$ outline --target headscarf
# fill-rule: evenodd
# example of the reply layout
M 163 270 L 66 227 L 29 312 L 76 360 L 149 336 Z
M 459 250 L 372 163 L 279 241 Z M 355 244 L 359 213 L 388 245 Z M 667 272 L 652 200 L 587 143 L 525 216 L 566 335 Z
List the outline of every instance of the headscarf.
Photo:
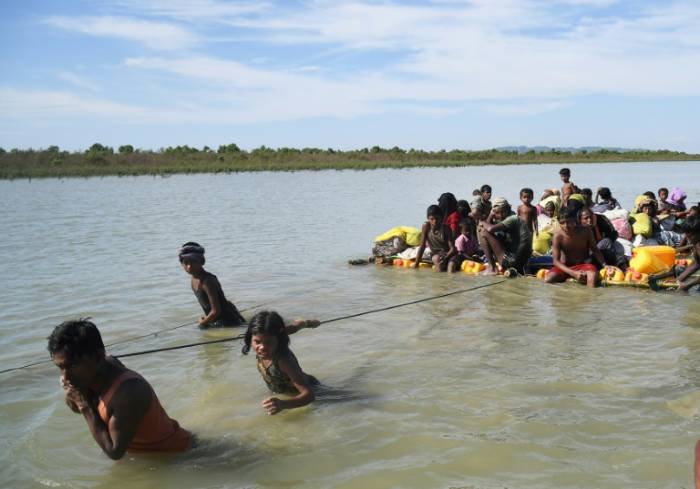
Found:
M 683 199 L 687 197 L 687 195 L 685 191 L 678 187 L 675 187 L 669 195 L 666 202 L 671 204 L 675 206 L 683 206 Z
M 579 202 L 585 206 L 586 204 L 586 200 L 585 196 L 579 193 L 574 193 L 576 194 L 572 194 L 568 197 L 568 201 L 574 200 Z
M 182 262 L 185 259 L 199 259 L 203 264 L 205 250 L 202 246 L 195 242 L 186 242 L 180 249 L 178 253 L 179 260 Z
M 538 205 L 544 210 L 546 208 L 547 204 L 552 203 L 554 207 L 554 212 L 553 219 L 558 219 L 559 211 L 561 204 L 561 199 L 559 195 L 552 195 L 540 201 Z
M 643 194 L 636 196 L 634 203 L 634 213 L 638 213 L 642 211 L 641 210 L 642 206 L 652 204 L 650 203 L 655 203 L 655 201 L 647 196 Z

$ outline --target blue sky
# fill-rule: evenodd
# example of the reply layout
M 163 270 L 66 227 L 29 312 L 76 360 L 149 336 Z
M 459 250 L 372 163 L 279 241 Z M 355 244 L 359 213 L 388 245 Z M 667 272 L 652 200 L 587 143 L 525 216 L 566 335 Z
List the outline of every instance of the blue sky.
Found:
M 480 149 L 510 145 L 601 146 L 674 150 L 700 153 L 700 7 L 699 1 L 535 0 L 460 0 L 362 2 L 312 0 L 277 2 L 202 0 L 161 0 L 45 1 L 0 2 L 0 146 L 8 149 L 57 145 L 68 150 L 83 149 L 95 142 L 155 149 L 171 145 L 212 146 L 234 142 L 247 150 L 261 145 L 350 149 L 376 145 L 426 149 Z

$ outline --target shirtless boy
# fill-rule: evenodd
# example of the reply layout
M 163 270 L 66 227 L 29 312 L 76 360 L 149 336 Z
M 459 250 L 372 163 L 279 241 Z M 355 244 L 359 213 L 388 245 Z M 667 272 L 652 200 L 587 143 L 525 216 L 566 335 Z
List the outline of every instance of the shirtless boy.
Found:
M 571 174 L 570 169 L 566 168 L 562 168 L 559 172 L 560 177 L 563 183 L 561 191 L 562 203 L 562 207 L 566 206 L 569 196 L 576 193 L 576 186 L 570 179 Z
M 553 267 L 545 276 L 545 282 L 549 283 L 562 282 L 571 277 L 580 283 L 584 283 L 591 288 L 595 287 L 598 277 L 598 271 L 595 265 L 586 262 L 591 254 L 600 264 L 604 265 L 604 259 L 599 249 L 597 248 L 591 228 L 579 226 L 575 208 L 566 207 L 560 213 L 559 222 L 560 228 L 553 237 L 552 248 Z
M 530 232 L 537 236 L 538 234 L 537 208 L 531 204 L 534 197 L 534 193 L 532 189 L 528 188 L 523 188 L 520 192 L 520 199 L 522 203 L 517 210 L 518 217 L 524 221 L 528 226 Z

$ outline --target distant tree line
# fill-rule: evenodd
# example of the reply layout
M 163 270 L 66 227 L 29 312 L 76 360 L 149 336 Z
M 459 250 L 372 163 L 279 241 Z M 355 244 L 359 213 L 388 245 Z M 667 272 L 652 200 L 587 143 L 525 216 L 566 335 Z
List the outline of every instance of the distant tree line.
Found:
M 264 145 L 249 151 L 244 150 L 234 143 L 219 146 L 216 150 L 207 146 L 200 149 L 186 145 L 170 146 L 155 151 L 138 149 L 129 144 L 118 146 L 116 153 L 112 147 L 96 143 L 86 150 L 70 152 L 53 145 L 43 149 L 0 149 L 0 178 L 68 176 L 160 174 L 214 172 L 319 170 L 328 169 L 363 169 L 429 166 L 457 166 L 497 164 L 608 162 L 700 160 L 700 155 L 667 150 L 569 149 L 493 149 L 470 151 L 456 149 L 452 150 L 426 151 L 411 148 L 407 150 L 398 147 L 386 148 L 375 146 L 346 151 L 329 148 L 271 148 Z

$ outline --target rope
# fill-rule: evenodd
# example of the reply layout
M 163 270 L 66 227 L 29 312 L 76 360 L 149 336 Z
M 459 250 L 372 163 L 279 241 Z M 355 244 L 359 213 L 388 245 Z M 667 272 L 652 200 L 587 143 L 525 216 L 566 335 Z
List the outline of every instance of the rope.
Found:
M 390 310 L 406 306 L 434 300 L 458 294 L 472 291 L 497 285 L 507 281 L 508 280 L 502 280 L 470 288 L 458 290 L 438 295 L 398 304 L 362 312 L 321 321 L 320 324 L 327 324 L 343 320 Z M 115 355 L 116 358 L 122 358 L 160 352 L 165 351 L 169 351 L 205 345 L 220 343 L 229 342 L 244 338 L 245 334 L 242 334 L 231 337 L 192 343 L 170 347 L 128 353 L 120 355 Z
M 321 321 L 320 324 L 326 324 L 330 323 L 385 311 L 451 296 L 497 285 L 507 281 L 506 279 L 495 282 L 465 289 L 461 289 L 454 291 L 438 295 L 384 307 Z M 226 338 L 190 343 L 182 345 L 139 351 L 118 355 L 114 355 L 115 358 L 124 358 L 149 354 L 153 353 L 183 349 L 199 346 L 213 344 L 235 341 L 244 338 L 245 334 L 240 334 L 235 336 Z M 18 367 L 11 368 L 0 371 L 0 374 L 18 370 L 45 363 L 51 362 L 51 360 L 45 360 L 33 363 Z M 173 330 L 192 323 L 185 324 L 141 336 L 146 337 L 164 331 Z M 120 343 L 126 342 L 126 339 Z M 110 346 L 117 343 L 112 343 Z
M 197 324 L 197 321 L 188 321 L 188 322 L 172 327 L 167 328 L 137 336 L 128 338 L 110 343 L 105 345 L 106 348 L 149 337 L 150 336 L 158 336 L 160 333 L 173 331 L 189 325 Z M 6 373 L 31 367 L 51 362 L 51 359 L 42 360 L 16 367 L 0 370 L 0 374 Z M 245 308 L 240 310 L 240 312 L 244 312 L 248 310 L 259 308 L 267 303 L 263 303 Z

